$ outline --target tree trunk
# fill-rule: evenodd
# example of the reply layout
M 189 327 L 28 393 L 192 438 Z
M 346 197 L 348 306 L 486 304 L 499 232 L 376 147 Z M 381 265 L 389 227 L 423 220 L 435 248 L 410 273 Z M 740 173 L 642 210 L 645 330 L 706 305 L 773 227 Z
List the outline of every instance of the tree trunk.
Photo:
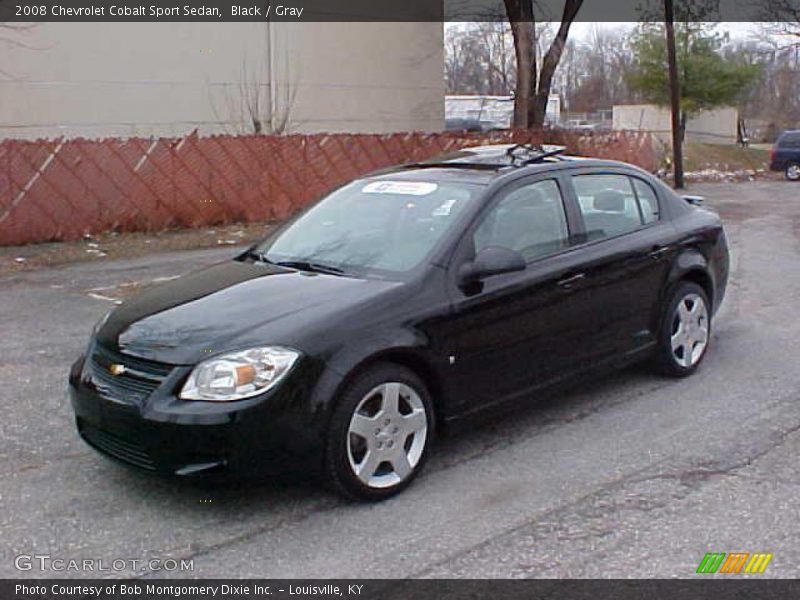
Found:
M 529 93 L 535 83 L 535 64 L 533 51 L 534 47 L 533 30 L 533 17 L 532 0 L 504 0 L 507 16 L 509 20 L 514 42 L 517 70 L 514 103 L 513 127 L 528 128 L 529 100 Z
M 531 99 L 528 106 L 528 126 L 533 127 L 539 127 L 543 126 L 546 114 L 546 110 L 552 84 L 552 80 L 562 56 L 570 28 L 584 0 L 566 0 L 562 18 L 557 34 L 544 57 L 537 82 L 531 81 L 530 93 Z

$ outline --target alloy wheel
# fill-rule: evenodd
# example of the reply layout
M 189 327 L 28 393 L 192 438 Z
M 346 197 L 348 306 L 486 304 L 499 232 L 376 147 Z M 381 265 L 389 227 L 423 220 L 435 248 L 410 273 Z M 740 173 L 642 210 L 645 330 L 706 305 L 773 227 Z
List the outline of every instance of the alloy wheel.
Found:
M 671 334 L 671 343 L 673 358 L 680 366 L 687 368 L 694 366 L 701 358 L 708 342 L 709 330 L 708 310 L 702 297 L 697 294 L 686 294 L 678 304 L 673 316 Z
M 385 488 L 397 485 L 409 477 L 422 458 L 428 431 L 428 420 L 424 404 L 418 393 L 409 386 L 398 382 L 387 382 L 374 388 L 361 399 L 352 415 L 348 429 L 347 454 L 351 469 L 361 482 L 372 488 Z
M 794 164 L 787 167 L 786 171 L 786 175 L 787 179 L 795 181 L 800 179 L 800 165 Z

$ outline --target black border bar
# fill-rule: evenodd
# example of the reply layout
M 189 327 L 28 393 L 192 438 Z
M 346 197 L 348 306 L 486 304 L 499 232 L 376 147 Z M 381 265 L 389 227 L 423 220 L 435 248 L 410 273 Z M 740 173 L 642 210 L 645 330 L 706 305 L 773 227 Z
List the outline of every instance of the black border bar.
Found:
M 617 600 L 640 599 L 650 600 L 701 599 L 753 599 L 765 600 L 790 598 L 800 596 L 800 582 L 796 580 L 782 580 L 739 577 L 724 579 L 713 576 L 698 576 L 692 579 L 650 580 L 356 580 L 252 580 L 186 579 L 82 580 L 78 579 L 58 580 L 0 580 L 0 598 L 10 600 L 274 600 L 313 598 L 320 600 L 406 600 L 410 599 L 463 600 L 475 599 L 508 600 L 526 599 L 579 600 Z
M 329 22 L 413 22 L 500 21 L 506 18 L 503 0 L 278 0 L 117 0 L 0 0 L 0 22 L 255 22 L 260 21 Z M 676 0 L 676 20 L 713 22 L 796 21 L 800 12 L 800 0 Z M 662 0 L 584 0 L 575 20 L 589 22 L 631 22 L 660 20 L 663 12 Z M 535 21 L 561 21 L 565 0 L 533 0 Z M 237 6 L 246 10 L 233 10 Z

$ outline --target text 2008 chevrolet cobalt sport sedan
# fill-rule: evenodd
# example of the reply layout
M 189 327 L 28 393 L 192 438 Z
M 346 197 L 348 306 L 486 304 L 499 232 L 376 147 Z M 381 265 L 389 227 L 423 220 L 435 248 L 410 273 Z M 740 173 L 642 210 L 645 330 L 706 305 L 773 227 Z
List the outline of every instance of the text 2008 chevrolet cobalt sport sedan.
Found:
M 187 475 L 230 470 L 261 473 L 318 466 L 335 489 L 353 498 L 382 500 L 404 488 L 421 469 L 440 425 L 506 401 L 535 398 L 539 390 L 575 375 L 648 358 L 670 375 L 685 376 L 696 370 L 708 349 L 712 317 L 724 296 L 728 273 L 728 250 L 719 217 L 678 196 L 651 175 L 623 163 L 561 157 L 548 148 L 491 146 L 467 150 L 427 163 L 401 166 L 348 183 L 276 230 L 239 257 L 151 289 L 119 306 L 96 326 L 87 351 L 71 368 L 70 391 L 80 436 L 101 452 L 146 470 Z

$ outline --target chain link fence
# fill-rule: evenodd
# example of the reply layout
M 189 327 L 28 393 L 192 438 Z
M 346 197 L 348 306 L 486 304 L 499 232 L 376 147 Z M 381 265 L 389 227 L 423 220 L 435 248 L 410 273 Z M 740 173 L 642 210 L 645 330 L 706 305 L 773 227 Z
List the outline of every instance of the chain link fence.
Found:
M 483 133 L 449 133 L 345 134 L 220 136 L 149 139 L 140 138 L 95 140 L 71 139 L 30 141 L 0 140 L 0 245 L 72 240 L 103 231 L 156 231 L 171 228 L 210 226 L 238 222 L 280 221 L 342 183 L 374 170 L 404 162 L 421 160 L 469 146 L 506 143 L 553 143 L 567 146 L 569 153 L 626 161 L 653 172 L 657 165 L 651 137 L 645 133 L 621 132 L 587 135 L 564 131 L 507 130 Z

